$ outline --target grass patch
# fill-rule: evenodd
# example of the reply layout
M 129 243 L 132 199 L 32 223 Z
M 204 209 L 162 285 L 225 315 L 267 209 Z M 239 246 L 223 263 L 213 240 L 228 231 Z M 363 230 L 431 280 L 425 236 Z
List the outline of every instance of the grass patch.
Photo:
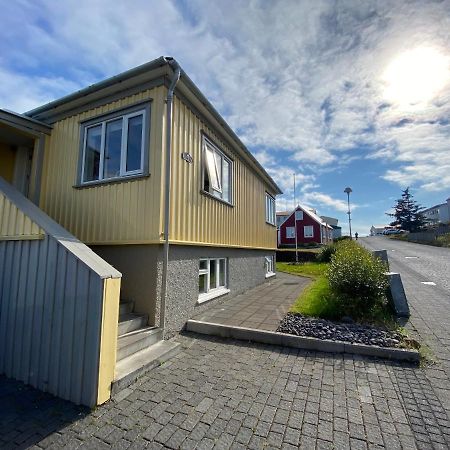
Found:
M 370 308 L 350 311 L 346 310 L 346 303 L 342 298 L 333 293 L 326 275 L 329 264 L 318 262 L 310 262 L 298 264 L 292 263 L 283 263 L 277 262 L 276 267 L 277 271 L 307 277 L 313 279 L 312 283 L 306 287 L 292 306 L 290 312 L 306 316 L 338 321 L 344 316 L 349 315 L 357 322 L 362 324 L 375 326 L 394 331 L 398 331 L 399 327 L 392 310 L 386 303 L 377 303 Z
M 325 263 L 309 262 L 298 264 L 292 263 L 288 263 L 276 262 L 276 270 L 282 272 L 303 276 L 311 278 L 317 278 L 324 275 L 326 270 L 329 265 Z
M 323 275 L 316 279 L 308 286 L 305 289 L 290 309 L 290 312 L 306 316 L 322 318 L 331 320 L 339 318 L 338 317 L 337 305 L 330 288 L 328 281 Z

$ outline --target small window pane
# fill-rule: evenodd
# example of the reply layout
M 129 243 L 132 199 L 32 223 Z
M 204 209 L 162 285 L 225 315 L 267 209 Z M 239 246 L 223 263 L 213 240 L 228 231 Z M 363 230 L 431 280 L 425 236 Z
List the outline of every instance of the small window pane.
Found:
M 225 281 L 226 277 L 225 266 L 226 261 L 225 259 L 221 259 L 219 262 L 220 266 L 219 271 L 219 286 L 225 286 Z
M 217 284 L 217 264 L 216 266 L 217 260 L 211 260 L 210 263 L 210 281 L 209 285 L 210 289 L 212 289 L 216 288 Z
M 127 149 L 126 168 L 126 172 L 140 170 L 141 168 L 142 137 L 143 119 L 143 115 L 139 115 L 131 118 L 128 121 L 128 144 Z
M 199 265 L 199 269 L 202 270 L 206 270 L 207 268 L 207 260 L 200 260 Z
M 230 189 L 230 164 L 227 160 L 223 159 L 223 167 L 222 186 L 223 200 L 230 202 L 231 202 Z
M 207 275 L 205 274 L 200 274 L 199 277 L 199 292 L 200 294 L 208 292 L 207 291 Z
M 221 190 L 219 175 L 216 165 L 216 159 L 212 150 L 205 145 L 206 167 L 211 188 L 216 191 L 220 192 Z
M 289 238 L 295 238 L 295 227 L 286 227 L 286 237 Z
M 107 122 L 106 127 L 105 156 L 104 165 L 104 178 L 120 177 L 121 148 L 122 146 L 122 119 Z
M 84 171 L 84 181 L 89 181 L 98 180 L 99 178 L 100 155 L 101 149 L 102 125 L 98 125 L 87 129 L 86 146 L 85 152 Z
M 295 219 L 298 220 L 303 220 L 303 211 L 296 210 L 298 211 L 295 212 Z

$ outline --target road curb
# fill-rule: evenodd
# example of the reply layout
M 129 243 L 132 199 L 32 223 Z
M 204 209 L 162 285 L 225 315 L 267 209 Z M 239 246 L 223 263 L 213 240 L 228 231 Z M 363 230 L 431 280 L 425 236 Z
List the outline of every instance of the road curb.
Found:
M 188 320 L 186 324 L 186 330 L 200 334 L 229 338 L 273 345 L 277 345 L 289 347 L 331 353 L 343 353 L 377 357 L 391 360 L 404 361 L 419 362 L 420 358 L 418 351 L 394 348 L 388 348 L 358 344 L 353 344 L 340 341 L 323 340 L 311 337 L 296 336 L 288 334 L 269 331 L 207 322 L 194 320 Z

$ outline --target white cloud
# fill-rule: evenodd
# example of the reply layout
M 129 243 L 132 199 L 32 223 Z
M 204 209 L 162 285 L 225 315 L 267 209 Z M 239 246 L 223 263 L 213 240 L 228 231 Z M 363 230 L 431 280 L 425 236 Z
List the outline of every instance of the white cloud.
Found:
M 450 89 L 447 84 L 432 103 L 407 110 L 386 104 L 384 74 L 387 66 L 402 51 L 426 44 L 446 52 L 450 48 L 448 2 L 358 2 L 336 3 L 325 0 L 299 2 L 295 0 L 238 2 L 213 2 L 205 0 L 182 2 L 137 0 L 109 2 L 105 0 L 69 0 L 64 2 L 24 0 L 2 4 L 2 16 L 8 19 L 8 26 L 0 28 L 0 106 L 22 111 L 164 54 L 175 56 L 249 147 L 260 149 L 257 156 L 287 194 L 292 197 L 292 172 L 297 174 L 300 189 L 318 203 L 342 209 L 342 204 L 321 191 L 317 186 L 319 175 L 341 168 L 360 158 L 379 159 L 387 163 L 383 179 L 405 186 L 411 184 L 428 191 L 441 191 L 450 186 L 449 127 L 445 122 L 450 116 Z
M 321 192 L 312 191 L 310 192 L 303 193 L 301 198 L 303 202 L 324 207 L 331 210 L 339 212 L 347 212 L 348 208 L 347 202 L 345 200 L 333 198 L 329 195 Z M 351 210 L 355 209 L 359 206 L 355 204 L 351 204 Z

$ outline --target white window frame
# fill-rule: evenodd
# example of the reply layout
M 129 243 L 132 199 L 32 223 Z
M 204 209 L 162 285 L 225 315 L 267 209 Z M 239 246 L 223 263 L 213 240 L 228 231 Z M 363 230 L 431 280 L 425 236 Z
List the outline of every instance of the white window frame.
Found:
M 266 272 L 265 277 L 268 278 L 276 275 L 275 270 L 275 260 L 274 255 L 270 255 L 265 257 L 265 266 Z
M 295 228 L 294 226 L 292 227 L 286 227 L 286 238 L 289 239 L 294 239 L 295 237 Z
M 97 120 L 92 120 L 82 125 L 82 133 L 81 164 L 79 180 L 79 185 L 87 185 L 100 183 L 118 179 L 142 175 L 146 173 L 145 160 L 147 153 L 148 142 L 147 135 L 149 131 L 149 107 L 142 107 L 124 110 L 109 114 Z M 119 175 L 112 177 L 105 177 L 104 174 L 106 135 L 106 127 L 108 123 L 113 122 L 118 120 L 122 120 L 122 133 L 120 163 Z M 85 180 L 86 151 L 88 131 L 93 128 L 101 125 L 101 142 L 100 149 L 99 178 L 94 180 Z M 127 155 L 128 149 L 128 129 L 129 120 L 142 115 L 141 155 L 140 166 L 137 170 L 126 170 Z
M 314 236 L 314 226 L 312 225 L 305 225 L 304 228 L 304 238 L 313 238 Z M 307 233 L 307 228 L 309 231 L 309 229 L 311 230 L 311 234 Z
M 220 200 L 228 204 L 232 204 L 233 194 L 233 161 L 222 152 L 210 139 L 203 135 L 202 142 L 202 153 L 203 157 L 202 170 L 202 191 L 207 193 Z M 224 198 L 223 185 L 223 161 L 227 162 L 229 166 L 228 183 L 228 198 Z M 208 191 L 205 187 L 205 172 L 207 172 L 210 185 Z M 218 157 L 222 160 L 219 169 L 217 162 Z
M 295 213 L 295 219 L 296 221 L 300 221 L 304 219 L 303 211 L 299 210 L 296 210 Z
M 198 299 L 197 303 L 201 303 L 226 294 L 230 292 L 228 288 L 228 258 L 201 258 L 199 261 L 199 275 L 206 275 L 206 293 L 199 293 Z M 210 284 L 210 269 L 212 264 L 216 264 L 216 285 L 212 287 Z M 225 269 L 224 277 L 225 283 L 224 285 L 220 285 L 220 261 L 225 261 L 224 267 Z M 206 269 L 200 269 L 200 265 L 202 261 L 206 261 L 207 265 Z
M 276 206 L 275 199 L 273 196 L 266 192 L 265 195 L 265 219 L 268 224 L 275 226 L 276 222 Z

